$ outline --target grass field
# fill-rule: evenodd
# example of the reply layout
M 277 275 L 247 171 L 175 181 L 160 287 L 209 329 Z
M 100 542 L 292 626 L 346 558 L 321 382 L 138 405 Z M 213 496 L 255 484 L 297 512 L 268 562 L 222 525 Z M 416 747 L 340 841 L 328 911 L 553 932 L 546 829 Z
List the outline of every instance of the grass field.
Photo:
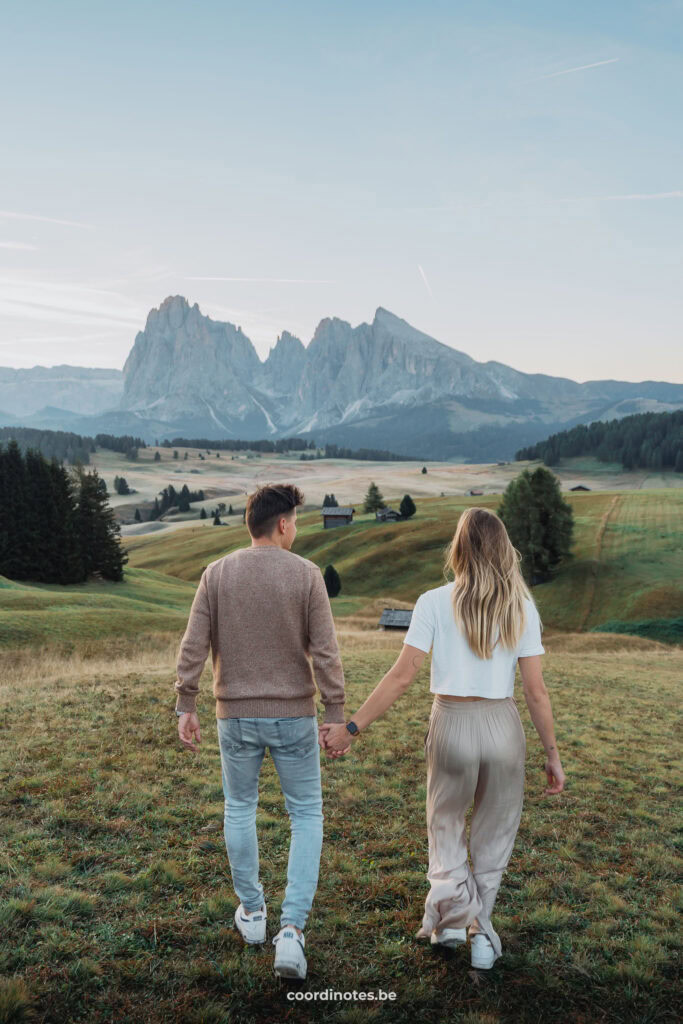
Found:
M 192 527 L 124 540 L 130 555 L 123 584 L 97 582 L 65 588 L 0 580 L 0 783 L 0 1024 L 83 1022 L 217 1024 L 309 1020 L 413 1022 L 416 1018 L 469 1024 L 655 1024 L 677 1020 L 679 835 L 681 647 L 632 636 L 585 631 L 608 620 L 672 619 L 681 615 L 681 490 L 652 491 L 603 491 L 570 495 L 576 521 L 575 555 L 552 582 L 533 589 L 546 626 L 544 672 L 553 703 L 558 743 L 568 781 L 560 797 L 544 797 L 543 754 L 518 687 L 517 696 L 527 736 L 526 800 L 519 835 L 492 917 L 505 951 L 491 973 L 471 971 L 466 948 L 450 954 L 415 938 L 428 886 L 423 741 L 431 703 L 426 666 L 407 695 L 373 726 L 345 760 L 323 762 L 325 837 L 319 889 L 306 933 L 309 974 L 304 985 L 282 982 L 272 974 L 272 945 L 246 949 L 232 924 L 234 899 L 222 832 L 223 799 L 210 672 L 205 670 L 199 707 L 204 739 L 195 757 L 178 740 L 173 686 L 176 650 L 203 565 L 248 542 L 244 526 Z M 495 508 L 498 498 L 420 498 L 414 520 L 384 526 L 361 514 L 351 527 L 323 532 L 317 511 L 301 514 L 294 551 L 339 570 L 344 590 L 333 602 L 347 681 L 347 710 L 352 714 L 392 663 L 402 638 L 375 629 L 382 606 L 411 607 L 420 591 L 441 583 L 442 558 L 461 509 L 476 502 Z M 258 822 L 271 936 L 282 900 L 289 837 L 288 822 L 272 761 L 265 759 Z M 396 992 L 392 1005 L 290 1002 L 286 993 L 329 989 Z
M 534 587 L 534 596 L 547 629 L 577 631 L 594 628 L 608 621 L 672 620 L 683 615 L 683 530 L 683 490 L 671 489 L 655 491 L 578 493 L 567 496 L 575 515 L 575 542 L 573 556 L 551 582 Z M 0 645 L 39 643 L 79 644 L 85 638 L 175 632 L 181 637 L 194 591 L 204 566 L 232 550 L 250 543 L 242 521 L 224 527 L 196 527 L 122 539 L 129 555 L 124 584 L 97 582 L 68 587 L 14 583 L 0 577 Z M 294 550 L 322 567 L 333 562 L 342 579 L 342 595 L 333 602 L 334 613 L 341 619 L 378 598 L 411 606 L 421 591 L 442 584 L 443 556 L 463 507 L 479 503 L 495 509 L 500 499 L 493 496 L 474 498 L 422 498 L 413 520 L 391 524 L 378 524 L 372 515 L 358 515 L 349 527 L 324 531 L 318 510 L 300 514 Z
M 278 981 L 272 973 L 272 944 L 247 949 L 232 925 L 234 899 L 223 837 L 220 762 L 208 669 L 203 679 L 200 706 L 203 741 L 197 756 L 180 747 L 173 705 L 175 639 L 150 645 L 144 638 L 99 655 L 2 650 L 0 932 L 0 1021 L 218 1024 L 310 1020 L 411 1022 L 419 1018 L 478 1024 L 558 1022 L 660 1023 L 676 1020 L 677 923 L 676 793 L 681 781 L 675 746 L 682 650 L 631 637 L 557 635 L 548 639 L 545 674 L 554 707 L 558 742 L 568 780 L 560 797 L 544 797 L 543 753 L 521 697 L 520 710 L 528 738 L 525 806 L 516 844 L 493 914 L 505 953 L 490 973 L 471 971 L 467 950 L 438 951 L 416 938 L 428 885 L 423 738 L 431 704 L 425 668 L 407 695 L 374 724 L 345 760 L 323 762 L 325 837 L 319 887 L 307 930 L 308 977 L 304 983 Z M 275 932 L 286 870 L 288 823 L 272 762 L 265 758 L 258 816 L 262 878 L 269 903 L 269 936 Z M 350 713 L 357 708 L 397 654 L 401 638 L 367 629 L 358 616 L 340 629 Z M 288 990 L 395 991 L 392 1007 L 287 1002 Z

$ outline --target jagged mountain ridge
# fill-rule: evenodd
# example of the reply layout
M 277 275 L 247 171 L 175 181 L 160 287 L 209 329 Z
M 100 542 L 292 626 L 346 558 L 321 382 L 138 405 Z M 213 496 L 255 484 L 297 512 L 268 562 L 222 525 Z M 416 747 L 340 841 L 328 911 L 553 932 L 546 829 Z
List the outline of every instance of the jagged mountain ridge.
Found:
M 539 374 L 525 374 L 499 362 L 483 363 L 428 336 L 380 306 L 372 322 L 353 327 L 337 317 L 321 320 L 308 347 L 284 330 L 263 363 L 248 337 L 235 325 L 212 320 L 181 296 L 171 296 L 151 311 L 128 356 L 119 380 L 102 380 L 111 397 L 109 410 L 74 422 L 73 411 L 68 414 L 68 429 L 92 434 L 100 431 L 137 434 L 152 442 L 157 437 L 255 438 L 300 435 L 358 447 L 381 447 L 425 457 L 467 456 L 468 448 L 482 458 L 509 456 L 515 448 L 573 424 L 645 409 L 668 409 L 683 405 L 683 386 L 658 382 L 593 381 L 585 383 Z M 39 425 L 40 412 L 30 417 L 32 425 Z M 119 402 L 112 393 L 123 384 Z M 50 409 L 51 428 L 58 410 Z

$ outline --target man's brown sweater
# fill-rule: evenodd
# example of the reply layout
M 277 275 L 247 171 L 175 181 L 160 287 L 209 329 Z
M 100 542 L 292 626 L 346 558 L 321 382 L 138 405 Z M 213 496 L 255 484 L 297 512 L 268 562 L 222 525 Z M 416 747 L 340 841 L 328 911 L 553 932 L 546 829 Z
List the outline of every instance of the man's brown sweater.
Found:
M 177 660 L 176 711 L 195 712 L 199 680 L 211 647 L 217 718 L 246 717 L 292 717 L 316 715 L 314 671 L 325 708 L 324 722 L 344 722 L 344 678 L 329 599 L 320 569 L 311 561 L 275 545 L 241 548 L 209 564 L 203 573 L 193 602 Z

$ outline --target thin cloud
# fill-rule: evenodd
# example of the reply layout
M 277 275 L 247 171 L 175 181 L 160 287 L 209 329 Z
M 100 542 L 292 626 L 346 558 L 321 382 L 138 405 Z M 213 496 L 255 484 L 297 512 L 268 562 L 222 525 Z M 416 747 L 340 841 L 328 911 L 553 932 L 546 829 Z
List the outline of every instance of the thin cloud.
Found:
M 190 281 L 222 282 L 255 283 L 307 284 L 334 284 L 335 281 L 327 279 L 292 279 L 278 278 L 256 277 L 235 277 L 213 276 L 191 276 L 184 279 Z
M 618 62 L 621 58 L 612 58 L 610 59 L 588 64 L 567 69 L 553 73 L 541 76 L 534 81 L 561 76 Z
M 16 242 L 4 241 L 0 241 L 0 249 L 25 250 L 37 251 L 37 246 L 31 244 Z
M 90 228 L 92 225 L 81 222 L 38 215 L 5 210 L 0 210 L 0 218 L 35 221 L 65 226 Z
M 433 292 L 426 275 L 424 270 L 421 265 L 418 264 L 418 269 L 427 290 L 429 294 L 433 297 Z
M 609 201 L 632 200 L 650 200 L 674 198 L 683 198 L 683 190 L 674 190 L 676 191 L 657 193 L 642 193 L 618 195 L 605 196 L 604 199 Z

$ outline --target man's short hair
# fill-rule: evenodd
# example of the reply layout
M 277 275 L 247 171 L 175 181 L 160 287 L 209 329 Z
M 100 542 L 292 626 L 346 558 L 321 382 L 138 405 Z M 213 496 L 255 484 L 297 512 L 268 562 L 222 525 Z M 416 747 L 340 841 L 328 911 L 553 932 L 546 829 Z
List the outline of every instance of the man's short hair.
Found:
M 292 513 L 296 507 L 304 504 L 304 496 L 301 490 L 294 485 L 288 484 L 275 485 L 267 484 L 257 489 L 253 494 L 249 495 L 246 506 L 246 524 L 252 537 L 259 538 L 270 535 L 273 531 L 279 518 Z

